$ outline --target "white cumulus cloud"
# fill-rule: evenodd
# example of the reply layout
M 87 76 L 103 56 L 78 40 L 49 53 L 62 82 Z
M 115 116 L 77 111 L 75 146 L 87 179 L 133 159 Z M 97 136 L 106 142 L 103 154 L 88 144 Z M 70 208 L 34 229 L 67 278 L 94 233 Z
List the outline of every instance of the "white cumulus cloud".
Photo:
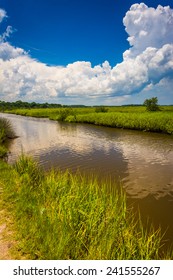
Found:
M 148 47 L 159 48 L 166 44 L 173 44 L 173 10 L 169 6 L 163 7 L 160 4 L 156 9 L 150 8 L 143 3 L 140 4 L 136 4 L 132 5 L 130 9 L 126 14 L 123 20 L 124 26 L 125 24 L 125 29 L 129 36 L 127 39 L 132 47 L 128 52 L 128 56 L 133 57 L 141 53 Z
M 130 48 L 123 53 L 123 61 L 112 68 L 107 60 L 100 65 L 93 67 L 90 62 L 82 61 L 75 62 L 66 66 L 50 66 L 35 60 L 26 52 L 23 49 L 12 46 L 7 40 L 13 30 L 9 25 L 0 38 L 0 99 L 9 100 L 23 99 L 29 101 L 52 101 L 57 102 L 61 101 L 66 103 L 66 100 L 85 104 L 85 101 L 91 104 L 98 102 L 109 104 L 108 98 L 111 105 L 113 101 L 118 101 L 128 100 L 128 97 L 141 92 L 144 95 L 150 89 L 154 90 L 156 85 L 159 93 L 159 86 L 163 91 L 163 82 L 169 81 L 169 85 L 173 84 L 173 11 L 169 6 L 165 7 L 159 6 L 155 9 L 147 6 L 144 3 L 132 5 L 130 9 L 126 14 L 123 20 L 126 32 L 128 33 L 128 40 L 130 44 Z M 5 11 L 0 8 L 0 23 L 7 16 Z

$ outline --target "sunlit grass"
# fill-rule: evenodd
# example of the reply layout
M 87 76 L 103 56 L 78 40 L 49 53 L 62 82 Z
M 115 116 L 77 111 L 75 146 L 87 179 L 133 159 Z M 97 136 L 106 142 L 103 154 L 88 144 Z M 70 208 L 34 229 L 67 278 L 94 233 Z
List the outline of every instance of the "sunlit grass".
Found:
M 173 134 L 173 106 L 160 106 L 160 112 L 147 112 L 145 106 L 118 106 L 116 107 L 104 107 L 106 112 L 99 112 L 98 108 L 91 107 L 81 108 L 68 108 L 46 109 L 19 109 L 11 111 L 12 113 L 29 116 L 40 117 L 47 117 L 53 120 L 57 120 L 71 122 L 88 123 L 98 125 L 113 127 L 131 129 L 146 131 L 150 131 L 171 134 Z
M 76 122 L 86 123 L 90 123 L 93 124 L 113 127 L 120 128 L 130 129 L 146 131 L 161 132 L 171 134 L 173 134 L 173 115 L 171 111 L 171 113 L 165 112 L 146 112 L 141 114 L 137 113 L 98 113 L 100 114 L 95 113 L 86 115 L 78 115 L 76 118 Z M 72 119 L 70 120 L 68 121 L 72 121 Z
M 17 244 L 16 248 L 22 257 L 25 256 L 29 259 L 137 259 L 171 259 L 173 252 L 164 252 L 162 248 L 163 243 L 160 229 L 154 230 L 152 226 L 144 228 L 138 214 L 135 215 L 131 209 L 126 206 L 126 197 L 122 190 L 113 194 L 107 193 L 105 184 L 100 184 L 93 178 L 88 179 L 78 173 L 72 175 L 69 171 L 63 172 L 56 172 L 52 170 L 50 173 L 44 173 L 35 162 L 23 155 L 13 167 L 8 166 L 1 168 L 1 172 L 0 183 L 3 188 L 3 199 L 6 206 L 15 225 Z

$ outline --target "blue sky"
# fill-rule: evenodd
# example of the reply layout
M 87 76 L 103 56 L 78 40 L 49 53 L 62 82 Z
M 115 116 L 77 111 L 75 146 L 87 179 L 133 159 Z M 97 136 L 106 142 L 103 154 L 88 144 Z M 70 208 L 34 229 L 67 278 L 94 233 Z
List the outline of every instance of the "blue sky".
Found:
M 43 102 L 55 102 L 65 104 L 83 104 L 90 105 L 99 104 L 116 105 L 136 103 L 141 103 L 147 98 L 157 95 L 161 104 L 173 104 L 173 32 L 173 2 L 165 0 L 139 2 L 130 0 L 47 0 L 32 0 L 28 1 L 18 0 L 0 0 L 0 57 L 1 63 L 0 84 L 0 100 L 19 100 Z M 170 5 L 169 9 L 164 7 Z

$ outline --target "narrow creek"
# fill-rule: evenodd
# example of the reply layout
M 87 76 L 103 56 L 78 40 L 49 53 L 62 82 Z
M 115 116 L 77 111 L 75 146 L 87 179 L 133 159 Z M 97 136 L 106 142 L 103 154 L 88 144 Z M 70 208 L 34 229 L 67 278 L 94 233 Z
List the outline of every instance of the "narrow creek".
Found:
M 134 131 L 80 124 L 72 124 L 56 122 L 45 119 L 41 119 L 5 114 L 0 114 L 0 117 L 4 117 L 10 120 L 14 128 L 16 133 L 19 137 L 15 139 L 10 143 L 8 160 L 10 164 L 14 163 L 21 153 L 32 155 L 46 170 L 52 168 L 69 169 L 73 171 L 79 170 L 87 174 L 91 173 L 98 176 L 99 180 L 112 180 L 112 187 L 116 186 L 113 182 L 115 181 L 122 185 L 126 191 L 129 204 L 140 210 L 143 221 L 150 220 L 156 227 L 160 225 L 165 232 L 165 240 L 169 240 L 169 244 L 173 242 L 173 137 L 168 135 L 159 134 Z

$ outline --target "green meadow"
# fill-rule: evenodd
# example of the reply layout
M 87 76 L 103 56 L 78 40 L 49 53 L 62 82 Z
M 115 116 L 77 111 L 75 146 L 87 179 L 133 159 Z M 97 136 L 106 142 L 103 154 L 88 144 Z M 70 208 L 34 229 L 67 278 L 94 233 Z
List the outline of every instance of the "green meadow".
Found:
M 64 108 L 58 108 L 24 109 L 19 109 L 8 111 L 11 113 L 27 116 L 38 117 L 46 117 L 54 120 L 70 122 L 83 123 L 87 123 L 92 124 L 112 127 L 145 131 L 159 132 L 162 133 L 173 134 L 173 106 L 160 106 L 160 111 L 154 112 L 147 112 L 145 106 L 126 106 L 108 107 L 102 106 L 100 107 L 71 108 L 70 107 Z

